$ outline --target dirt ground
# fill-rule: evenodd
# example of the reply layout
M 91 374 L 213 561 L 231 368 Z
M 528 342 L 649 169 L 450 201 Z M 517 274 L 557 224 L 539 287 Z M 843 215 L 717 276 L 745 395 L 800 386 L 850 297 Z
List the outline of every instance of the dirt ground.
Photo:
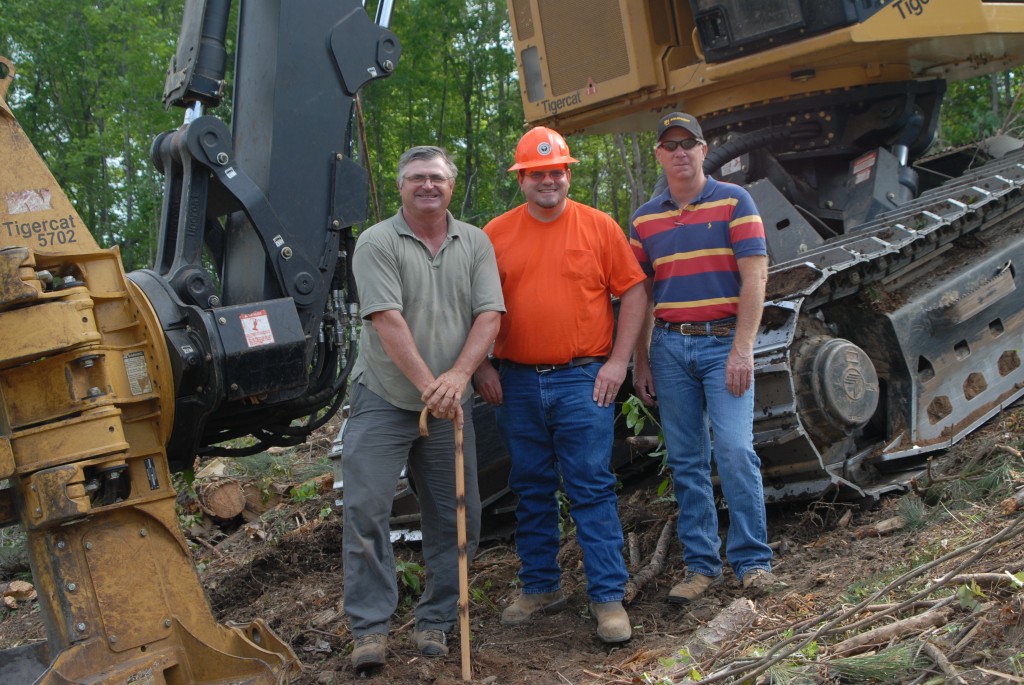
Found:
M 1002 485 L 978 492 L 950 488 L 922 499 L 912 493 L 884 498 L 874 506 L 828 501 L 769 507 L 769 538 L 778 549 L 774 563 L 779 586 L 754 601 L 756 620 L 693 665 L 705 677 L 743 658 L 755 663 L 774 643 L 821 628 L 831 616 L 853 606 L 905 572 L 1007 528 L 1020 516 L 1004 514 L 999 502 L 1024 483 L 1024 462 L 997 444 L 1020 449 L 1024 408 L 1005 412 L 934 463 L 933 478 L 965 468 L 998 473 Z M 451 636 L 449 657 L 423 658 L 409 642 L 414 593 L 404 584 L 399 610 L 393 620 L 387 667 L 375 674 L 359 677 L 348 664 L 351 642 L 343 612 L 340 511 L 324 512 L 335 498 L 328 490 L 321 498 L 278 510 L 261 534 L 243 535 L 225 552 L 214 552 L 209 545 L 196 545 L 195 555 L 214 612 L 220 621 L 246 621 L 262 617 L 294 650 L 303 665 L 292 681 L 296 685 L 356 682 L 450 684 L 462 682 L 458 634 Z M 569 608 L 516 629 L 501 626 L 499 613 L 516 595 L 517 560 L 510 539 L 492 540 L 482 547 L 470 570 L 472 671 L 474 683 L 553 685 L 592 683 L 681 683 L 679 649 L 743 593 L 737 581 L 727 570 L 726 582 L 684 609 L 664 603 L 669 587 L 682 577 L 679 542 L 673 538 L 664 570 L 627 606 L 634 628 L 632 641 L 610 648 L 598 642 L 588 610 L 579 547 L 569 535 L 560 553 Z M 969 583 L 945 591 L 969 595 L 949 604 L 945 623 L 903 638 L 921 647 L 926 641 L 946 656 L 957 681 L 932 660 L 921 657 L 909 671 L 861 680 L 828 663 L 829 650 L 846 635 L 832 630 L 751 682 L 944 682 L 1024 682 L 1018 661 L 1024 648 L 1021 596 L 1012 582 L 990 586 Z M 942 564 L 873 600 L 871 604 L 896 603 L 965 560 L 961 573 L 1015 573 L 1024 569 L 1024 539 L 1013 530 L 1000 542 Z M 656 500 L 656 479 L 627 485 L 620 497 L 620 513 L 626 533 L 636 541 L 639 568 L 647 564 L 664 523 L 676 513 L 674 503 Z M 44 637 L 36 608 L 23 604 L 17 611 L 0 611 L 0 648 Z M 413 564 L 421 561 L 416 543 L 398 542 L 397 557 Z M 891 534 L 878 534 L 873 525 L 900 515 L 906 525 Z M 783 667 L 802 664 L 804 680 L 787 678 Z M 890 626 L 898 616 L 880 622 Z

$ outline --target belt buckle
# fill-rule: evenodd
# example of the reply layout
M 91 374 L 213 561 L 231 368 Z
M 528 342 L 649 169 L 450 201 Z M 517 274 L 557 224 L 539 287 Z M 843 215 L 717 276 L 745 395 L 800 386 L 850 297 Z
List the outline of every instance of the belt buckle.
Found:
M 554 370 L 557 365 L 551 364 L 537 364 L 533 366 L 537 373 L 542 373 Z
M 680 334 L 686 336 L 703 335 L 704 333 L 697 325 L 685 322 L 678 323 L 678 330 Z

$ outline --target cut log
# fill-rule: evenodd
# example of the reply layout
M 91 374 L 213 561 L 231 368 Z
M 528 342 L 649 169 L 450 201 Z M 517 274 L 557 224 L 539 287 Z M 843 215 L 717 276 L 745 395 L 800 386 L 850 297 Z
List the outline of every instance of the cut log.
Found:
M 7 597 L 11 597 L 17 600 L 24 600 L 22 599 L 32 600 L 36 599 L 37 594 L 33 585 L 27 581 L 19 580 L 14 580 L 4 583 L 0 583 L 0 595 Z
M 877 522 L 873 525 L 866 526 L 858 529 L 856 534 L 858 538 L 862 538 L 870 536 L 880 536 L 889 534 L 901 529 L 906 525 L 906 521 L 902 516 L 897 516 Z
M 651 682 L 691 682 L 687 678 L 695 664 L 701 661 L 712 652 L 720 650 L 728 641 L 735 639 L 751 625 L 757 616 L 755 605 L 751 600 L 742 597 L 736 599 L 707 624 L 697 629 L 691 637 L 677 652 L 680 656 L 678 660 L 654 673 Z M 688 660 L 682 655 L 689 655 Z
M 947 623 L 952 613 L 952 609 L 947 608 L 939 610 L 931 611 L 915 616 L 856 635 L 835 645 L 831 651 L 834 656 L 849 656 L 860 653 L 907 635 L 921 632 L 928 628 L 941 626 Z
M 1024 504 L 1024 486 L 1015 492 L 1011 497 L 1004 499 L 1001 503 L 1001 507 L 1004 514 L 1009 515 L 1018 511 Z
M 197 496 L 200 507 L 205 513 L 216 519 L 224 521 L 232 519 L 240 514 L 244 509 L 246 501 L 242 487 L 237 480 L 230 478 L 219 478 L 200 485 L 197 491 Z
M 19 599 L 31 601 L 37 599 L 37 592 L 32 584 L 21 580 L 14 580 L 4 583 L 0 583 L 0 601 L 7 609 L 17 609 Z
M 282 484 L 274 483 L 262 488 L 258 483 L 249 481 L 242 484 L 246 500 L 246 510 L 254 514 L 257 519 L 261 514 L 278 506 L 287 497 L 289 486 Z

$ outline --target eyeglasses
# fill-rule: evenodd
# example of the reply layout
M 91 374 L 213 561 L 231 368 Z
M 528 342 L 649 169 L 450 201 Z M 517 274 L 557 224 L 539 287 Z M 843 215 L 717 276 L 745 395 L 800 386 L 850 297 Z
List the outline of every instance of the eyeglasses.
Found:
M 690 150 L 699 144 L 704 144 L 703 140 L 695 138 L 689 138 L 691 139 L 677 140 L 669 140 L 661 142 L 656 145 L 656 148 L 661 148 L 670 153 L 675 152 L 680 146 L 685 150 Z
M 406 176 L 403 179 L 413 184 L 420 185 L 429 180 L 434 185 L 440 185 L 449 181 L 451 179 L 446 176 L 435 174 L 427 175 L 416 174 L 412 175 Z
M 566 175 L 565 170 L 550 170 L 546 171 L 535 171 L 527 173 L 526 175 L 531 181 L 538 182 L 542 182 L 546 177 L 550 177 L 554 181 L 560 181 L 564 179 Z

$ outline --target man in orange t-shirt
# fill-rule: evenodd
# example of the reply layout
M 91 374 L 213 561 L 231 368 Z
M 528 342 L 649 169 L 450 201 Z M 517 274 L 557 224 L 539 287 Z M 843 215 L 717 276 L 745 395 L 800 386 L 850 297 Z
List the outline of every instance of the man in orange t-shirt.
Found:
M 495 405 L 499 429 L 511 458 L 510 488 L 518 495 L 516 545 L 521 561 L 521 596 L 502 612 L 502 624 L 523 625 L 538 614 L 563 609 L 567 602 L 560 588 L 558 489 L 564 485 L 584 559 L 588 593 L 599 639 L 607 643 L 624 642 L 632 636 L 629 620 L 622 603 L 628 573 L 622 556 L 623 538 L 610 464 L 613 439 L 614 401 L 627 372 L 627 367 L 647 307 L 644 277 L 621 228 L 607 214 L 567 199 L 573 160 L 562 135 L 541 126 L 526 133 L 517 145 L 515 170 L 526 203 L 492 220 L 484 229 L 494 245 L 506 308 L 493 351 L 499 367 L 486 360 L 473 376 L 476 389 L 485 400 Z M 617 336 L 612 305 L 612 295 L 620 297 Z

